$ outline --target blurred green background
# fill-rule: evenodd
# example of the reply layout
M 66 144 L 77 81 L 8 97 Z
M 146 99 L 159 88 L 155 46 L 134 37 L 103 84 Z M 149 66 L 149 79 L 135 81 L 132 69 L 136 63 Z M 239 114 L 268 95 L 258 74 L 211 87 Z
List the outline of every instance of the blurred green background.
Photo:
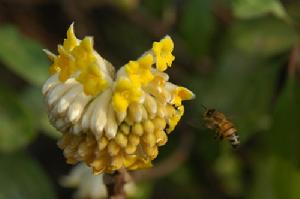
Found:
M 135 198 L 172 198 L 279 199 L 283 198 L 294 199 L 300 198 L 300 89 L 300 45 L 299 41 L 300 17 L 300 1 L 283 0 L 110 0 L 0 0 L 0 199 L 71 198 L 74 190 L 61 187 L 58 182 L 60 177 L 67 174 L 71 167 L 65 163 L 63 155 L 55 144 L 59 134 L 49 125 L 42 99 L 41 86 L 48 76 L 49 63 L 42 51 L 44 47 L 56 53 L 56 44 L 62 43 L 67 28 L 74 20 L 75 30 L 79 38 L 93 34 L 97 51 L 116 66 L 121 66 L 129 60 L 134 59 L 151 47 L 152 42 L 168 34 L 174 39 L 176 58 L 172 68 L 167 69 L 172 81 L 189 88 L 196 93 L 197 97 L 194 101 L 186 102 L 186 112 L 180 124 L 169 138 L 169 143 L 161 148 L 159 157 L 155 162 L 156 170 L 144 171 L 145 177 L 137 185 L 138 192 Z M 236 124 L 241 140 L 241 147 L 233 152 L 228 142 L 218 142 L 213 139 L 213 132 L 204 128 L 201 118 L 203 110 L 200 104 L 221 110 Z

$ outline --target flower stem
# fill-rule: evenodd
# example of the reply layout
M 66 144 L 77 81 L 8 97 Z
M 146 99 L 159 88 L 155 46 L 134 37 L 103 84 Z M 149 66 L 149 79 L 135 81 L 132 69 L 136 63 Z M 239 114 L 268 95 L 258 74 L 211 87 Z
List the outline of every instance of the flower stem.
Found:
M 108 194 L 108 198 L 111 199 L 124 199 L 126 198 L 126 194 L 124 190 L 124 185 L 131 179 L 128 173 L 125 168 L 123 168 L 111 174 L 105 174 L 104 177 L 104 182 L 107 188 Z

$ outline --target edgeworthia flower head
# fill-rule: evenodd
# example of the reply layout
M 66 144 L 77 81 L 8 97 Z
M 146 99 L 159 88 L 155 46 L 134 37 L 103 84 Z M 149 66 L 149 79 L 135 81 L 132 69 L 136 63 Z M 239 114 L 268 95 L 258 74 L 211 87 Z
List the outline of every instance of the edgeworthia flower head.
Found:
M 82 161 L 92 168 L 95 173 L 112 172 L 121 168 L 134 169 L 146 168 L 151 166 L 151 162 L 158 154 L 158 147 L 167 143 L 167 134 L 173 131 L 184 112 L 182 101 L 191 99 L 195 96 L 191 91 L 185 88 L 171 83 L 168 76 L 164 71 L 170 66 L 175 58 L 172 54 L 174 46 L 172 39 L 166 35 L 161 41 L 153 43 L 153 48 L 145 52 L 141 57 L 134 61 L 130 61 L 122 67 L 115 74 L 113 65 L 100 56 L 93 48 L 93 38 L 87 37 L 80 40 L 75 37 L 72 23 L 67 32 L 67 36 L 62 45 L 58 45 L 58 56 L 46 50 L 45 51 L 52 63 L 49 71 L 51 76 L 45 83 L 42 90 L 47 105 L 49 118 L 53 126 L 63 134 L 57 145 L 63 150 L 68 163 L 73 164 Z

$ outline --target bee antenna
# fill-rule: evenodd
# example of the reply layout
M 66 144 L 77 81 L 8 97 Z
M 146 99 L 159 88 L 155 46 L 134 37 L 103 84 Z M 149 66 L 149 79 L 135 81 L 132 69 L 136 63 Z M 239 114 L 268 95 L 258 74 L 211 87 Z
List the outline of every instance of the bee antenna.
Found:
M 207 107 L 202 104 L 201 105 L 206 111 L 207 109 Z

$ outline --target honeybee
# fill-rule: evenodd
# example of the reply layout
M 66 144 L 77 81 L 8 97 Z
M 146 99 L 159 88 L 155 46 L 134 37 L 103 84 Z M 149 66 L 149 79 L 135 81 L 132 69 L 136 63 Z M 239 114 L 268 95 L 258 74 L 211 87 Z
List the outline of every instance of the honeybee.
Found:
M 215 109 L 209 109 L 202 105 L 205 109 L 205 111 L 203 114 L 203 118 L 205 126 L 210 129 L 214 129 L 216 131 L 215 138 L 215 139 L 219 138 L 217 139 L 223 140 L 224 138 L 228 140 L 233 148 L 237 148 L 240 144 L 239 136 L 237 135 L 237 131 L 233 124 L 233 123 L 228 120 L 227 119 L 223 113 L 219 112 Z

